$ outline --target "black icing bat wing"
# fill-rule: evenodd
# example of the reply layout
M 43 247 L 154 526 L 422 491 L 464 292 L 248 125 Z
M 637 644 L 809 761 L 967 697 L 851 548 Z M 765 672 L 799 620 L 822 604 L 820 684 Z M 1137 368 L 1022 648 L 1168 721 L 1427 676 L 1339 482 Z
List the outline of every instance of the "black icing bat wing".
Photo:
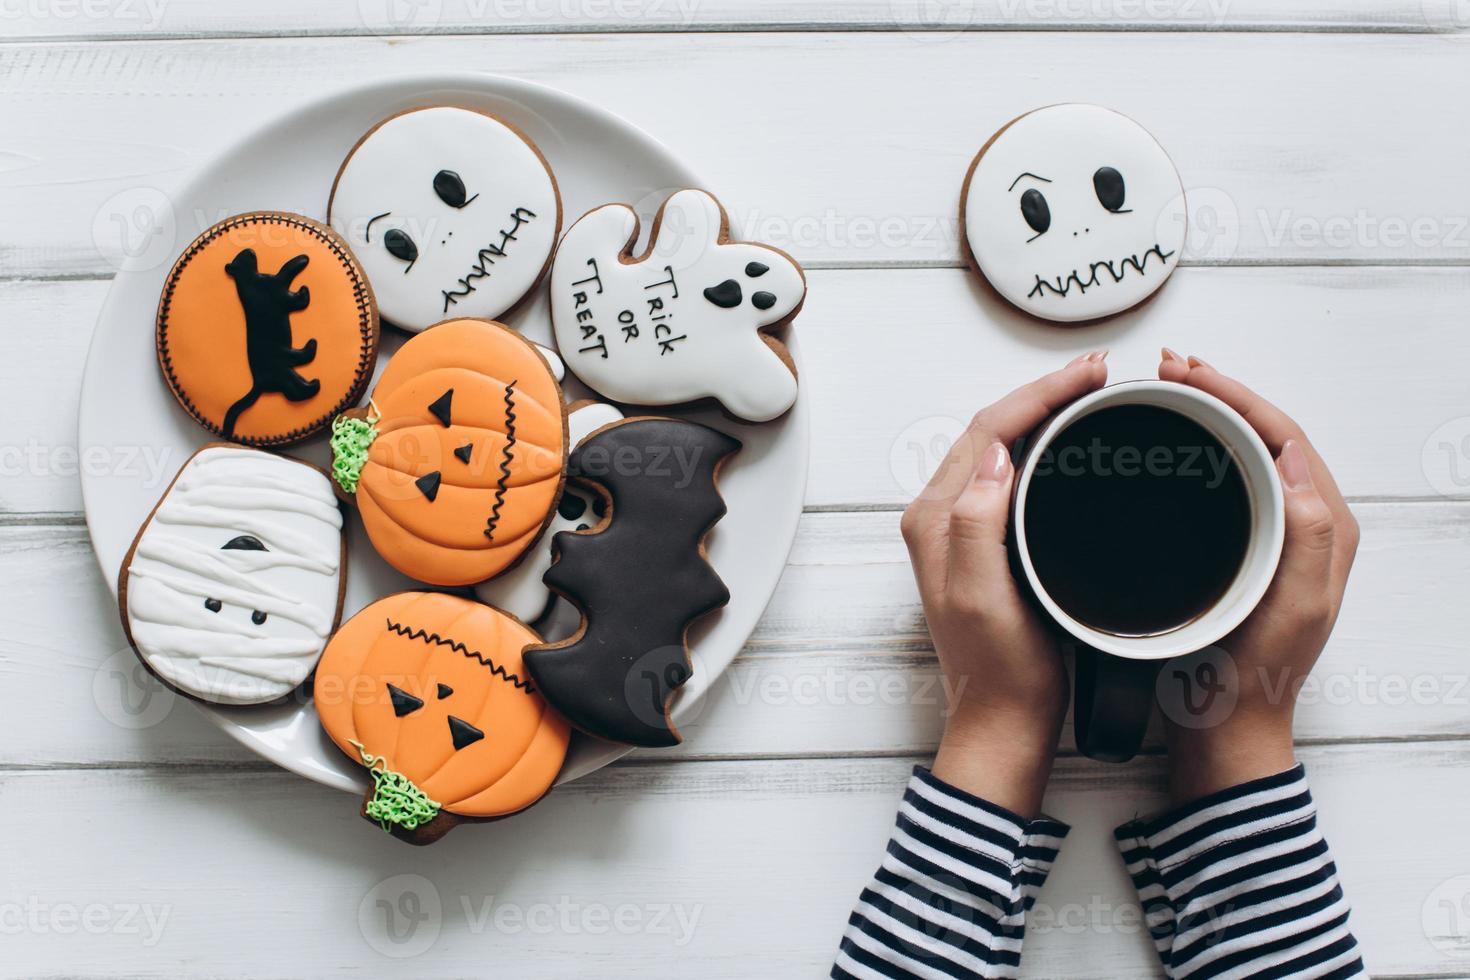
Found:
M 695 619 L 727 604 L 730 594 L 702 552 L 703 539 L 727 510 L 715 484 L 720 465 L 742 446 L 736 439 L 701 424 L 666 418 L 635 418 L 610 425 L 583 442 L 568 461 L 568 476 L 607 497 L 608 519 L 588 532 L 563 531 L 553 539 L 558 558 L 543 578 L 548 587 L 577 605 L 583 617 L 581 630 L 567 641 L 528 649 L 523 658 L 543 697 L 572 724 L 591 735 L 639 746 L 656 747 L 676 745 L 681 739 L 668 718 L 668 703 L 674 691 L 688 679 L 692 669 L 685 641 L 686 630 Z

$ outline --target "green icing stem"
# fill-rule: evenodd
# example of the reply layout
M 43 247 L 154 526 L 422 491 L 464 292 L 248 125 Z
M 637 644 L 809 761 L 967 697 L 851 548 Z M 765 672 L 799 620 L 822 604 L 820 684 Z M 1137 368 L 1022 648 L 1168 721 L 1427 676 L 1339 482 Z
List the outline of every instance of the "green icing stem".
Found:
M 375 414 L 365 419 L 340 415 L 333 421 L 330 442 L 333 457 L 332 476 L 344 491 L 351 494 L 356 492 L 361 471 L 368 459 L 369 447 L 378 434 L 376 423 L 379 419 Z
M 370 755 L 360 742 L 350 741 L 359 752 L 362 764 L 369 769 L 375 784 L 374 793 L 364 809 L 368 817 L 377 821 L 384 831 L 391 831 L 393 825 L 411 831 L 434 819 L 442 806 L 430 798 L 405 775 L 387 769 L 385 758 Z

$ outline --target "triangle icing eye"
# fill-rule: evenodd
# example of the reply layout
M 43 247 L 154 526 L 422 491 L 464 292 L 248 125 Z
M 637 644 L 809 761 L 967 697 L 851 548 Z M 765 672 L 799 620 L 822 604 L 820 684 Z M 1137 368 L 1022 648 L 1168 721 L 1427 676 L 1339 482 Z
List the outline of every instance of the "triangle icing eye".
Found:
M 472 451 L 472 444 L 466 444 L 453 450 L 455 456 L 462 462 L 466 464 L 470 463 Z
M 441 683 L 437 683 L 437 696 L 439 700 L 443 700 L 453 694 L 453 689 L 449 685 Z
M 443 426 L 448 427 L 452 424 L 451 419 L 451 408 L 454 389 L 449 388 L 437 399 L 429 405 L 428 410 Z
M 459 750 L 484 738 L 484 732 L 472 725 L 450 714 L 447 719 L 454 748 Z
M 395 715 L 400 718 L 420 709 L 424 704 L 423 700 L 389 683 L 387 687 Z
M 441 471 L 434 471 L 418 478 L 415 482 L 416 486 L 427 500 L 432 503 L 436 498 L 441 482 Z
M 439 170 L 433 179 L 433 187 L 436 194 L 445 204 L 452 208 L 458 209 L 462 208 L 475 199 L 478 195 L 468 196 L 463 180 L 456 172 L 449 170 Z

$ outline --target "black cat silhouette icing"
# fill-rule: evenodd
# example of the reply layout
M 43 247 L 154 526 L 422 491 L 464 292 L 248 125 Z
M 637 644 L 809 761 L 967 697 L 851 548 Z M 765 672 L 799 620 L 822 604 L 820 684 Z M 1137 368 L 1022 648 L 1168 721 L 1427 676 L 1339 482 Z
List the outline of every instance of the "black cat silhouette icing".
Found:
M 293 347 L 290 314 L 306 309 L 310 301 L 309 289 L 305 286 L 293 291 L 290 284 L 308 264 L 309 256 L 301 254 L 287 260 L 276 274 L 260 273 L 254 249 L 244 248 L 225 267 L 226 273 L 234 279 L 237 293 L 245 315 L 247 356 L 252 382 L 250 389 L 230 406 L 222 424 L 223 436 L 231 439 L 240 416 L 266 393 L 278 393 L 294 403 L 314 397 L 320 389 L 320 379 L 304 379 L 295 369 L 311 362 L 316 357 L 317 341 L 312 337 L 300 348 Z

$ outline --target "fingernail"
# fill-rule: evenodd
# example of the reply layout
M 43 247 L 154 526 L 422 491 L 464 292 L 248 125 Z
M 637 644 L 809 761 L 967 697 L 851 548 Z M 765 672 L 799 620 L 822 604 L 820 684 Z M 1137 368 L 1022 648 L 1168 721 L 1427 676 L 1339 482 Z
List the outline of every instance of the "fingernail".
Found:
M 1204 366 L 1205 367 L 1212 367 L 1197 356 L 1190 355 L 1187 360 L 1188 365 L 1192 368 Z
M 1290 439 L 1284 443 L 1279 459 L 1279 465 L 1283 480 L 1287 488 L 1294 491 L 1309 490 L 1313 485 L 1309 462 L 1298 442 Z
M 1105 348 L 1094 351 L 1086 355 L 1086 360 L 1095 363 L 1104 362 L 1111 349 Z
M 1066 367 L 1069 368 L 1087 360 L 1090 354 L 1085 353 L 1077 356 L 1067 363 Z
M 1161 354 L 1162 360 L 1166 362 L 1175 362 L 1183 360 L 1178 353 L 1167 347 L 1161 347 Z
M 998 441 L 991 444 L 985 451 L 980 462 L 976 476 L 977 482 L 995 484 L 1003 483 L 1008 476 L 1010 467 L 1009 455 L 1004 445 Z

